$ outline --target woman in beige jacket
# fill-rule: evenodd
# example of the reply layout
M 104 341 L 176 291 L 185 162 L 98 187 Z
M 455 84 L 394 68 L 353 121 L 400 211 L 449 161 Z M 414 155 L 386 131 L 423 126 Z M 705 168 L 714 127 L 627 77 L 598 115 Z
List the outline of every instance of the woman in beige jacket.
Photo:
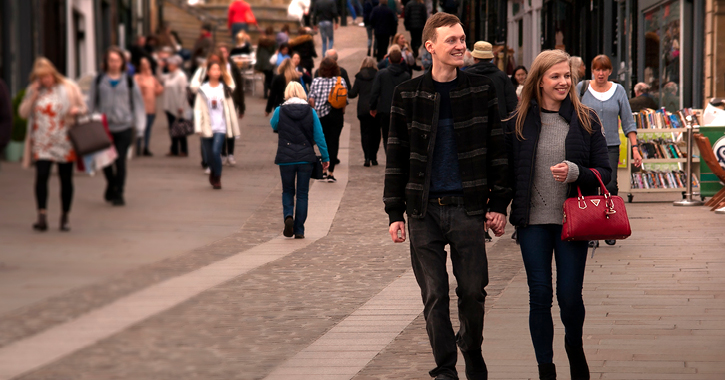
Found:
M 222 168 L 221 153 L 222 147 L 227 138 L 232 138 L 240 135 L 238 120 L 232 97 L 232 91 L 229 86 L 231 79 L 224 66 L 216 62 L 209 62 L 206 69 L 207 74 L 203 84 L 199 89 L 194 106 L 194 122 L 195 132 L 201 135 L 206 161 L 211 166 L 211 172 L 209 178 L 210 183 L 214 189 L 221 189 L 221 174 Z
M 26 135 L 23 166 L 29 168 L 31 160 L 35 162 L 36 172 L 35 192 L 38 212 L 38 219 L 33 228 L 39 231 L 47 231 L 47 212 L 48 182 L 53 163 L 57 163 L 61 186 L 62 212 L 60 231 L 70 231 L 68 215 L 70 211 L 73 194 L 72 176 L 73 172 L 73 164 L 77 157 L 69 139 L 68 131 L 75 123 L 75 116 L 86 113 L 86 106 L 78 86 L 60 74 L 48 59 L 40 57 L 35 62 L 30 78 L 31 83 L 19 108 L 19 115 L 28 120 L 28 131 Z

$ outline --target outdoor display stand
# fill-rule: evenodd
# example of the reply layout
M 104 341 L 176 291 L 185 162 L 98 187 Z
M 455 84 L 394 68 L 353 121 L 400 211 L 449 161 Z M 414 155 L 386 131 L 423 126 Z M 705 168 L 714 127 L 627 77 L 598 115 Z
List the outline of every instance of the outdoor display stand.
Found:
M 713 152 L 720 162 L 721 166 L 725 166 L 725 126 L 701 126 L 699 129 L 699 133 L 709 138 L 712 145 Z M 700 191 L 703 196 L 707 197 L 711 197 L 717 193 L 723 186 L 719 179 L 712 172 L 705 162 L 701 160 L 700 165 Z

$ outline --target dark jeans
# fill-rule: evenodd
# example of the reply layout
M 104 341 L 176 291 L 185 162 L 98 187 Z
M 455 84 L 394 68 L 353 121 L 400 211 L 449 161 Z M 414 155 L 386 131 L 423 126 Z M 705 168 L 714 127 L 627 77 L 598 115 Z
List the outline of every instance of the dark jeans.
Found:
M 225 157 L 228 155 L 233 155 L 234 153 L 235 142 L 236 138 L 226 138 L 224 143 L 222 145 L 221 156 Z
M 379 112 L 376 114 L 376 118 L 379 124 L 379 129 L 381 130 L 384 150 L 387 155 L 387 144 L 389 131 L 390 121 L 390 113 L 383 113 Z
M 178 155 L 181 153 L 188 154 L 188 141 L 186 136 L 181 137 L 171 137 L 171 141 L 170 152 L 173 155 Z M 170 131 L 172 124 L 176 121 L 177 117 L 170 112 L 166 111 L 167 120 L 168 120 L 169 131 Z
M 35 191 L 37 206 L 38 210 L 47 210 L 48 187 L 48 183 L 51 172 L 53 161 L 45 160 L 39 160 L 35 162 L 36 170 L 36 176 Z M 58 162 L 58 169 L 61 187 L 61 195 L 62 209 L 63 213 L 68 213 L 71 207 L 74 189 L 72 179 L 74 162 L 62 163 Z
M 485 247 L 484 215 L 470 216 L 466 214 L 464 206 L 442 206 L 429 202 L 426 215 L 423 219 L 410 218 L 408 222 L 412 266 L 423 298 L 426 327 L 437 367 L 429 372 L 431 377 L 443 374 L 456 378 L 457 344 L 465 356 L 477 358 L 478 367 L 465 369 L 469 379 L 487 379 L 487 372 L 481 355 L 485 294 L 484 288 L 488 283 L 488 271 Z M 449 282 L 446 266 L 447 255 L 444 249 L 446 245 L 450 246 L 453 271 L 457 281 L 458 311 L 460 326 L 458 333 L 454 334 L 450 318 L 449 305 Z
M 612 172 L 611 179 L 609 183 L 605 184 L 608 191 L 613 195 L 618 195 L 618 185 L 617 176 L 619 157 L 619 146 L 608 146 L 609 161 Z
M 271 88 L 271 84 L 274 76 L 274 71 L 272 70 L 265 70 L 264 72 L 263 70 L 264 77 L 265 75 L 263 86 L 264 84 L 264 96 L 265 100 L 269 95 L 269 92 Z
M 282 198 L 284 218 L 291 216 L 294 218 L 294 234 L 300 235 L 304 235 L 304 224 L 307 218 L 308 208 L 308 200 L 309 186 L 314 164 L 310 163 L 305 164 L 279 165 L 283 189 Z M 295 208 L 295 197 L 297 202 Z M 297 182 L 295 187 L 295 177 Z
M 318 25 L 321 39 L 322 47 L 321 46 L 322 52 L 322 57 L 324 57 L 327 50 L 333 48 L 334 38 L 334 30 L 332 21 L 320 21 Z
M 377 154 L 380 142 L 380 129 L 377 120 L 369 114 L 357 115 L 360 122 L 361 142 L 364 155 L 366 161 L 371 160 L 377 160 Z
M 383 60 L 387 52 L 391 36 L 387 35 L 375 34 L 376 46 L 377 53 L 376 57 L 377 61 Z
M 133 139 L 134 133 L 134 128 L 130 128 L 120 132 L 112 132 L 113 143 L 118 155 L 114 163 L 108 166 L 103 169 L 105 178 L 106 178 L 108 187 L 114 190 L 117 195 L 122 196 L 124 191 L 126 176 L 126 163 L 128 151 Z
M 136 150 L 137 152 L 137 156 L 141 154 L 143 150 L 149 150 L 149 144 L 151 132 L 152 127 L 155 120 L 155 114 L 146 114 L 147 119 L 146 126 L 144 133 L 143 139 L 137 139 L 137 146 Z
M 410 30 L 411 38 L 411 47 L 413 51 L 412 52 L 415 58 L 417 58 L 419 54 L 419 49 L 422 44 L 422 29 L 412 29 Z
M 203 151 L 205 152 L 207 165 L 208 164 L 211 168 L 212 175 L 221 176 L 222 171 L 221 151 L 226 139 L 226 135 L 223 133 L 213 133 L 212 138 L 202 138 L 202 143 L 204 147 Z
M 562 225 L 546 224 L 548 225 L 532 225 L 517 229 L 520 246 L 527 275 L 530 301 L 529 327 L 538 364 L 553 362 L 553 344 L 554 330 L 551 312 L 553 295 L 552 280 L 552 254 L 555 259 L 557 272 L 556 285 L 556 292 L 562 322 L 565 328 L 565 340 L 571 347 L 581 347 L 585 310 L 582 297 L 582 290 L 588 246 L 586 241 L 567 242 L 561 240 Z
M 342 113 L 342 109 L 338 109 L 332 108 L 329 114 L 321 118 L 320 121 L 327 145 L 330 161 L 329 172 L 333 173 L 338 157 L 340 135 L 343 127 L 344 119 L 344 114 Z
M 247 23 L 242 22 L 240 23 L 233 23 L 232 26 L 231 31 L 231 35 L 232 43 L 236 45 L 236 36 L 239 32 L 243 30 L 243 31 L 248 32 L 249 31 L 249 27 Z

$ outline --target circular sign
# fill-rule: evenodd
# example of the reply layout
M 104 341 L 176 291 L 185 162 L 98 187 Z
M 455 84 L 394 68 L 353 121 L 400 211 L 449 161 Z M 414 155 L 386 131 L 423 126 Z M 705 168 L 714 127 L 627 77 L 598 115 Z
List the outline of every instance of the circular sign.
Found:
M 713 148 L 713 152 L 718 162 L 723 169 L 725 169 L 725 136 L 723 136 L 714 143 L 712 147 Z

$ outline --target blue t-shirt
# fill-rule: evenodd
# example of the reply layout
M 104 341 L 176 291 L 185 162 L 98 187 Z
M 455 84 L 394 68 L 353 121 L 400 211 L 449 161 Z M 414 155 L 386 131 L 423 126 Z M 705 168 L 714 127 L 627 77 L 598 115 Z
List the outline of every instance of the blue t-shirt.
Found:
M 446 196 L 463 196 L 462 182 L 460 174 L 458 162 L 457 147 L 453 123 L 453 118 L 450 97 L 450 91 L 457 87 L 457 78 L 452 81 L 444 83 L 434 81 L 434 87 L 436 91 L 440 96 L 439 116 L 432 159 L 432 168 L 429 198 L 436 198 Z

